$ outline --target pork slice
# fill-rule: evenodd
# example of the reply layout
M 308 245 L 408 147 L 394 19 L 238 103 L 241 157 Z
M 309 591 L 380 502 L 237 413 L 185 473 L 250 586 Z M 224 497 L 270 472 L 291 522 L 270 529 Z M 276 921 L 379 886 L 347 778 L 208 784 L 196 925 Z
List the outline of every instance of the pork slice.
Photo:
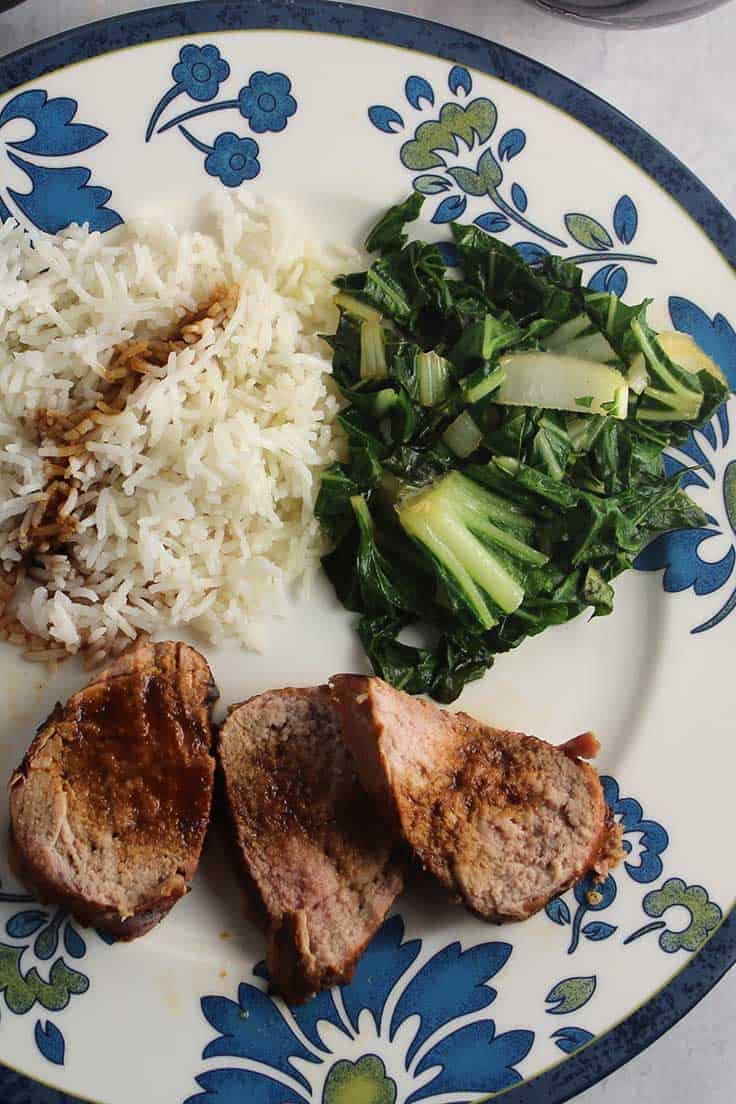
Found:
M 104 929 L 125 940 L 142 935 L 162 919 L 189 887 L 197 867 L 211 811 L 215 762 L 212 752 L 211 708 L 218 695 L 207 662 L 196 650 L 182 643 L 144 643 L 134 646 L 97 675 L 90 684 L 55 709 L 39 730 L 10 785 L 10 859 L 20 879 L 43 901 L 67 907 L 81 923 Z
M 232 708 L 220 731 L 217 746 L 224 779 L 225 796 L 246 881 L 268 936 L 267 960 L 273 989 L 292 1003 L 300 1003 L 323 988 L 350 981 L 358 958 L 403 887 L 401 864 L 394 855 L 394 841 L 359 782 L 353 759 L 341 737 L 339 717 L 334 701 L 325 687 L 270 691 Z
M 330 684 L 340 708 L 343 735 L 355 759 L 362 782 L 427 871 L 473 911 L 492 921 L 524 920 L 591 870 L 601 877 L 620 856 L 621 827 L 612 823 L 597 772 L 579 758 L 579 752 L 595 753 L 598 743 L 590 733 L 558 748 L 534 737 L 484 726 L 464 713 L 452 714 L 392 688 L 380 679 L 346 675 L 333 678 Z

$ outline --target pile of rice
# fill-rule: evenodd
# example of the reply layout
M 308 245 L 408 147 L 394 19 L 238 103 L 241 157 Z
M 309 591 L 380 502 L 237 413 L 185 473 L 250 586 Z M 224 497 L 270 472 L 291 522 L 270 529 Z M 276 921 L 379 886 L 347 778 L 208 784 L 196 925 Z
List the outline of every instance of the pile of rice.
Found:
M 321 470 L 339 454 L 338 399 L 331 381 L 329 350 L 317 335 L 335 330 L 332 278 L 346 267 L 347 252 L 323 247 L 290 209 L 238 196 L 219 205 L 208 233 L 181 233 L 165 223 L 134 224 L 104 236 L 76 228 L 32 247 L 26 233 L 6 223 L 0 231 L 0 635 L 24 647 L 30 659 L 57 659 L 81 651 L 91 665 L 142 635 L 173 626 L 189 626 L 216 643 L 229 636 L 252 648 L 264 647 L 264 622 L 283 610 L 292 584 L 309 576 L 323 549 L 313 511 Z M 132 382 L 116 383 L 115 365 L 135 358 L 146 362 Z M 179 339 L 151 361 L 142 339 L 175 335 Z M 56 512 L 49 526 L 48 509 L 53 494 Z M 111 387 L 121 401 L 109 405 Z

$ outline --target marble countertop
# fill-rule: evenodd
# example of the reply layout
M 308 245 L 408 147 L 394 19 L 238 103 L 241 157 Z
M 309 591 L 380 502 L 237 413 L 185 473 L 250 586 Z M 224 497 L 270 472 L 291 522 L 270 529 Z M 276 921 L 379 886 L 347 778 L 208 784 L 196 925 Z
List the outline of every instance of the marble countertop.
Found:
M 736 210 L 736 131 L 733 120 L 735 86 L 736 2 L 694 22 L 652 31 L 610 31 L 572 25 L 533 9 L 519 0 L 455 0 L 451 6 L 444 0 L 382 0 L 378 7 L 429 18 L 502 42 L 565 73 L 627 113 L 687 164 L 731 210 Z M 640 1056 L 577 1099 L 580 1104 L 688 1104 L 697 1099 L 705 1104 L 733 1104 L 736 1079 L 736 973 L 732 972 L 682 1022 Z M 29 0 L 0 17 L 0 55 L 84 22 L 158 4 L 157 0 L 67 0 L 63 3 Z

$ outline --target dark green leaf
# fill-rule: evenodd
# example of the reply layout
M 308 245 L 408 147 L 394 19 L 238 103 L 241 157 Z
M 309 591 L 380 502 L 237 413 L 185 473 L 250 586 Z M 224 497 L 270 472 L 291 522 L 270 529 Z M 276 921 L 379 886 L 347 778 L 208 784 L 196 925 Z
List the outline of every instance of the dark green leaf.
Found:
M 424 197 L 415 191 L 406 201 L 389 209 L 373 228 L 366 238 L 365 247 L 367 251 L 386 253 L 401 250 L 407 241 L 407 234 L 403 231 L 406 224 L 414 221 L 419 217 L 424 201 Z
M 355 567 L 359 544 L 357 525 L 353 524 L 334 550 L 323 557 L 321 562 L 323 569 L 334 589 L 339 602 L 348 610 L 357 613 L 363 610 L 363 601 L 359 577 Z
M 582 589 L 582 600 L 587 605 L 593 605 L 595 612 L 595 617 L 610 614 L 613 610 L 614 590 L 605 580 L 597 569 L 591 566 L 587 570 L 585 574 Z
M 533 468 L 522 462 L 507 458 L 501 457 L 492 462 L 523 489 L 529 491 L 547 501 L 562 507 L 570 508 L 579 501 L 579 492 L 574 488 Z
M 334 464 L 323 473 L 320 487 L 315 506 L 315 516 L 329 536 L 333 538 L 344 529 L 346 521 L 350 522 L 352 513 L 350 498 L 361 491 L 361 487 L 342 464 Z
M 490 361 L 510 346 L 519 341 L 523 332 L 510 315 L 505 314 L 498 318 L 487 312 L 482 319 L 467 326 L 459 340 L 447 354 L 462 376 L 477 366 L 479 362 Z
M 356 446 L 370 449 L 375 457 L 379 458 L 386 454 L 387 446 L 374 431 L 379 429 L 353 408 L 349 408 L 339 416 L 337 420 L 345 432 L 352 447 Z
M 437 659 L 431 650 L 412 647 L 399 642 L 397 638 L 409 621 L 404 618 L 386 617 L 380 618 L 362 617 L 358 625 L 358 634 L 375 673 L 395 687 L 411 694 L 431 693 L 437 669 Z
M 423 449 L 419 449 L 403 446 L 395 449 L 382 461 L 385 470 L 400 478 L 407 484 L 413 486 L 421 486 L 432 480 L 452 467 L 456 459 L 452 453 L 440 440 L 436 445 Z
M 361 608 L 369 614 L 394 613 L 398 610 L 415 611 L 421 600 L 414 580 L 402 574 L 399 562 L 391 564 L 378 548 L 375 537 L 372 518 L 364 496 L 354 496 L 351 502 L 358 525 L 359 535 L 356 562 L 359 589 L 362 601 Z

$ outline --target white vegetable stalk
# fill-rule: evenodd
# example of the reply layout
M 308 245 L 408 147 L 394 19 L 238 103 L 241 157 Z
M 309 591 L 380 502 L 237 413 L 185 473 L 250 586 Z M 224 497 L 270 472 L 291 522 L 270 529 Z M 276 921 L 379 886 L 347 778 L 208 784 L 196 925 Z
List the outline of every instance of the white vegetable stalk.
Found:
M 416 368 L 419 390 L 419 401 L 422 406 L 429 407 L 441 404 L 447 396 L 449 388 L 449 365 L 447 360 L 433 351 L 417 354 L 416 359 Z
M 510 353 L 499 362 L 507 376 L 496 393 L 495 400 L 501 404 L 531 406 L 581 413 L 610 415 L 623 420 L 627 415 L 629 386 L 620 372 L 606 365 L 583 359 L 550 352 L 534 352 Z
M 361 323 L 360 336 L 360 373 L 361 379 L 382 379 L 388 377 L 388 370 L 386 362 L 385 351 L 384 331 L 381 322 L 373 321 L 365 321 Z
M 447 428 L 442 437 L 445 444 L 461 459 L 467 458 L 477 449 L 482 440 L 482 433 L 471 416 L 467 411 L 463 411 Z

